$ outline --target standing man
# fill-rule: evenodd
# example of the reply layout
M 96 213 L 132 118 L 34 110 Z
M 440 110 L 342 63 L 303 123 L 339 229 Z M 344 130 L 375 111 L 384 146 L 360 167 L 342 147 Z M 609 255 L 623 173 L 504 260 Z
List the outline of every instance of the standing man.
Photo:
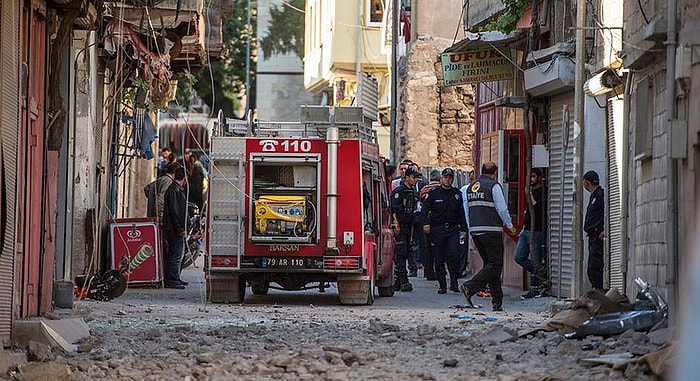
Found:
M 511 220 L 501 185 L 496 181 L 497 167 L 494 162 L 487 162 L 482 165 L 480 177 L 471 183 L 470 187 L 467 189 L 468 207 L 466 211 L 469 230 L 476 247 L 484 263 L 484 267 L 468 281 L 464 282 L 460 288 L 469 307 L 474 308 L 471 298 L 474 294 L 488 285 L 491 293 L 493 311 L 502 311 L 503 293 L 501 286 L 501 274 L 503 266 L 504 249 L 503 242 L 503 228 L 504 224 L 514 235 L 516 231 Z
M 404 180 L 406 170 L 408 169 L 411 164 L 413 164 L 413 161 L 409 159 L 404 159 L 399 165 L 399 177 L 392 179 L 392 189 L 394 189 L 400 185 Z
M 426 241 L 425 235 L 418 223 L 415 223 L 414 226 L 410 248 L 408 258 L 409 277 L 417 277 L 417 271 L 419 268 L 423 268 L 422 261 L 423 252 L 425 251 Z M 420 173 L 420 166 L 416 163 L 412 163 L 408 166 L 418 173 L 418 178 L 413 187 L 415 196 L 418 200 L 417 206 L 415 212 L 416 215 L 415 222 L 417 222 L 422 206 L 421 204 L 420 191 L 424 186 L 428 184 L 422 177 L 422 173 Z
M 422 261 L 424 268 L 424 275 L 426 280 L 437 280 L 435 269 L 435 263 L 432 245 L 430 238 L 430 234 L 425 234 L 420 226 L 425 238 L 425 247 L 420 249 L 424 252 L 422 252 Z M 420 197 L 422 203 L 430 191 L 435 188 L 440 186 L 441 172 L 436 169 L 430 171 L 429 177 L 430 183 L 422 187 L 420 191 Z
M 460 232 L 466 231 L 467 227 L 465 215 L 462 206 L 463 202 L 461 192 L 452 185 L 454 178 L 454 170 L 446 167 L 441 173 L 440 186 L 429 191 L 423 203 L 420 220 L 424 233 L 429 235 L 432 246 L 432 252 L 434 256 L 436 277 L 439 284 L 438 294 L 446 294 L 446 277 L 445 264 L 447 264 L 450 278 L 450 291 L 459 292 L 457 281 L 460 269 L 459 248 L 459 242 Z
M 603 241 L 605 237 L 604 226 L 604 190 L 599 184 L 599 177 L 596 171 L 589 171 L 584 174 L 583 181 L 583 185 L 586 190 L 591 193 L 585 216 L 584 230 L 588 237 L 588 244 L 589 254 L 587 270 L 589 280 L 594 290 L 603 290 L 604 258 L 604 250 Z
M 184 241 L 187 234 L 187 202 L 184 187 L 186 180 L 184 167 L 179 167 L 174 171 L 173 181 L 165 193 L 164 211 L 162 225 L 168 249 L 166 259 L 164 287 L 169 288 L 184 289 L 186 284 L 180 278 L 181 261 L 184 251 Z
M 534 222 L 530 215 L 530 208 L 526 209 L 523 219 L 523 231 L 520 233 L 515 253 L 515 262 L 530 273 L 530 290 L 521 296 L 522 299 L 528 299 L 541 296 L 542 291 L 540 287 L 541 283 L 540 274 L 540 270 L 542 263 L 542 249 L 544 242 L 544 232 L 546 232 L 546 197 L 547 191 L 542 182 L 542 171 L 538 168 L 532 168 L 530 176 L 530 192 L 529 199 L 534 211 Z M 530 237 L 532 237 L 534 249 L 530 258 Z
M 158 159 L 157 168 L 157 176 L 159 177 L 164 175 L 167 171 L 167 167 L 170 163 L 170 156 L 172 153 L 170 148 L 169 147 L 165 147 L 161 149 L 161 155 Z
M 398 233 L 395 232 L 395 236 L 396 244 L 394 254 L 394 271 L 395 275 L 394 290 L 408 292 L 413 290 L 412 284 L 408 281 L 407 262 L 412 235 L 418 198 L 413 188 L 418 180 L 419 174 L 415 169 L 407 168 L 404 174 L 403 182 L 393 189 L 391 196 L 391 207 L 394 226 L 398 225 Z

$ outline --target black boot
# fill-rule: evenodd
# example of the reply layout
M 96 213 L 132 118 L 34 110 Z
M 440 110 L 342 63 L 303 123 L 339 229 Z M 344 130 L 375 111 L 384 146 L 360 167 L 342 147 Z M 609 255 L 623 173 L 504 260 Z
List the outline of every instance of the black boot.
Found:
M 438 292 L 439 293 L 441 294 L 446 293 L 447 286 L 446 285 L 446 281 L 444 277 L 442 278 L 438 278 L 439 289 Z
M 397 278 L 396 278 L 393 285 L 395 291 L 400 291 L 401 289 L 401 283 L 399 279 Z
M 450 291 L 457 293 L 461 292 L 460 291 L 458 285 L 457 279 L 456 277 L 452 277 L 450 281 Z

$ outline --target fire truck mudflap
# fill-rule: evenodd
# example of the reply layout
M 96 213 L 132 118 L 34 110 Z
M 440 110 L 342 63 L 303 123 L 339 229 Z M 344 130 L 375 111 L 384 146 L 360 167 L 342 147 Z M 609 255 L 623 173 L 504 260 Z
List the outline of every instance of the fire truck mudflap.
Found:
M 226 130 L 212 136 L 210 151 L 212 168 L 210 172 L 206 271 L 208 300 L 214 302 L 243 303 L 246 297 L 246 286 L 250 284 L 252 295 L 265 295 L 270 289 L 293 290 L 317 289 L 323 292 L 332 283 L 336 283 L 341 304 L 373 304 L 376 290 L 382 296 L 393 296 L 392 261 L 394 241 L 389 225 L 388 188 L 375 136 L 356 118 L 337 118 L 340 108 L 336 108 L 336 122 L 329 122 L 327 107 L 302 109 L 306 121 L 294 124 L 244 124 L 228 121 Z M 341 108 L 350 115 L 357 115 L 357 108 Z

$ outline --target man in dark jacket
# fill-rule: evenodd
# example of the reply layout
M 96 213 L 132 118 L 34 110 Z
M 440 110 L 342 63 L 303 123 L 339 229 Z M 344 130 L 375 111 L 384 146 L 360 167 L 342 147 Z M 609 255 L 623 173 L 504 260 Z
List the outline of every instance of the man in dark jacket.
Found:
M 180 278 L 180 272 L 181 262 L 184 251 L 184 241 L 187 234 L 187 224 L 188 220 L 187 203 L 184 187 L 186 181 L 184 168 L 180 167 L 175 171 L 172 184 L 168 188 L 165 194 L 164 210 L 162 223 L 162 227 L 168 247 L 166 258 L 165 275 L 164 287 L 169 288 L 184 289 L 186 284 Z
M 440 185 L 429 191 L 423 202 L 420 218 L 421 225 L 424 233 L 430 235 L 430 240 L 434 257 L 436 278 L 439 284 L 438 294 L 445 294 L 447 289 L 445 264 L 447 264 L 450 278 L 450 291 L 459 292 L 457 280 L 460 272 L 460 233 L 466 231 L 466 222 L 464 210 L 462 206 L 463 202 L 460 190 L 452 185 L 454 178 L 454 170 L 450 168 L 444 168 L 441 174 Z
M 501 275 L 503 267 L 504 248 L 503 241 L 503 225 L 515 235 L 516 231 L 511 220 L 501 185 L 496 181 L 497 167 L 494 162 L 487 162 L 482 165 L 480 177 L 471 183 L 467 191 L 468 207 L 466 211 L 469 230 L 476 247 L 484 263 L 484 267 L 469 280 L 463 283 L 461 290 L 469 307 L 474 308 L 471 297 L 488 285 L 491 292 L 493 311 L 502 311 L 503 295 L 501 284 Z
M 394 287 L 396 291 L 402 291 L 407 292 L 413 290 L 412 284 L 408 281 L 407 262 L 409 251 L 409 246 L 411 242 L 415 220 L 415 213 L 418 202 L 418 195 L 413 189 L 419 177 L 419 172 L 409 167 L 404 173 L 403 182 L 393 189 L 391 196 L 391 207 L 394 226 L 398 225 L 398 231 L 395 229 L 395 236 L 396 244 L 394 252 L 394 266 L 395 280 Z
M 584 174 L 583 181 L 583 185 L 586 190 L 591 193 L 585 216 L 584 230 L 588 238 L 588 244 L 589 254 L 587 270 L 588 277 L 594 290 L 603 290 L 604 260 L 604 240 L 605 236 L 604 227 L 604 190 L 599 184 L 599 177 L 596 171 L 589 171 Z
M 530 289 L 527 293 L 522 295 L 520 299 L 527 299 L 541 296 L 543 291 L 540 287 L 542 282 L 541 275 L 543 272 L 540 268 L 542 264 L 542 248 L 544 243 L 546 228 L 547 193 L 546 188 L 542 182 L 542 171 L 538 168 L 532 168 L 530 178 L 530 188 L 529 201 L 534 211 L 534 220 L 530 214 L 530 207 L 526 208 L 523 220 L 523 229 L 520 233 L 515 253 L 515 262 L 530 273 Z M 530 251 L 530 240 L 534 241 L 532 254 Z

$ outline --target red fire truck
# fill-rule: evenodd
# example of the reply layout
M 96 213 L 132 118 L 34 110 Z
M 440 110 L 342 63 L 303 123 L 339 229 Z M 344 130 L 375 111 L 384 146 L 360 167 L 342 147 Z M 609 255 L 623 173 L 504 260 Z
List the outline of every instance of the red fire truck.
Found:
M 253 294 L 266 294 L 270 288 L 285 290 L 325 289 L 330 283 L 336 283 L 341 304 L 372 304 L 376 295 L 393 296 L 392 264 L 394 241 L 390 223 L 387 182 L 375 135 L 363 116 L 361 107 L 302 107 L 301 123 L 269 123 L 228 120 L 218 126 L 211 139 L 210 154 L 211 161 L 207 221 L 207 258 L 205 267 L 208 301 L 244 303 L 248 284 Z

